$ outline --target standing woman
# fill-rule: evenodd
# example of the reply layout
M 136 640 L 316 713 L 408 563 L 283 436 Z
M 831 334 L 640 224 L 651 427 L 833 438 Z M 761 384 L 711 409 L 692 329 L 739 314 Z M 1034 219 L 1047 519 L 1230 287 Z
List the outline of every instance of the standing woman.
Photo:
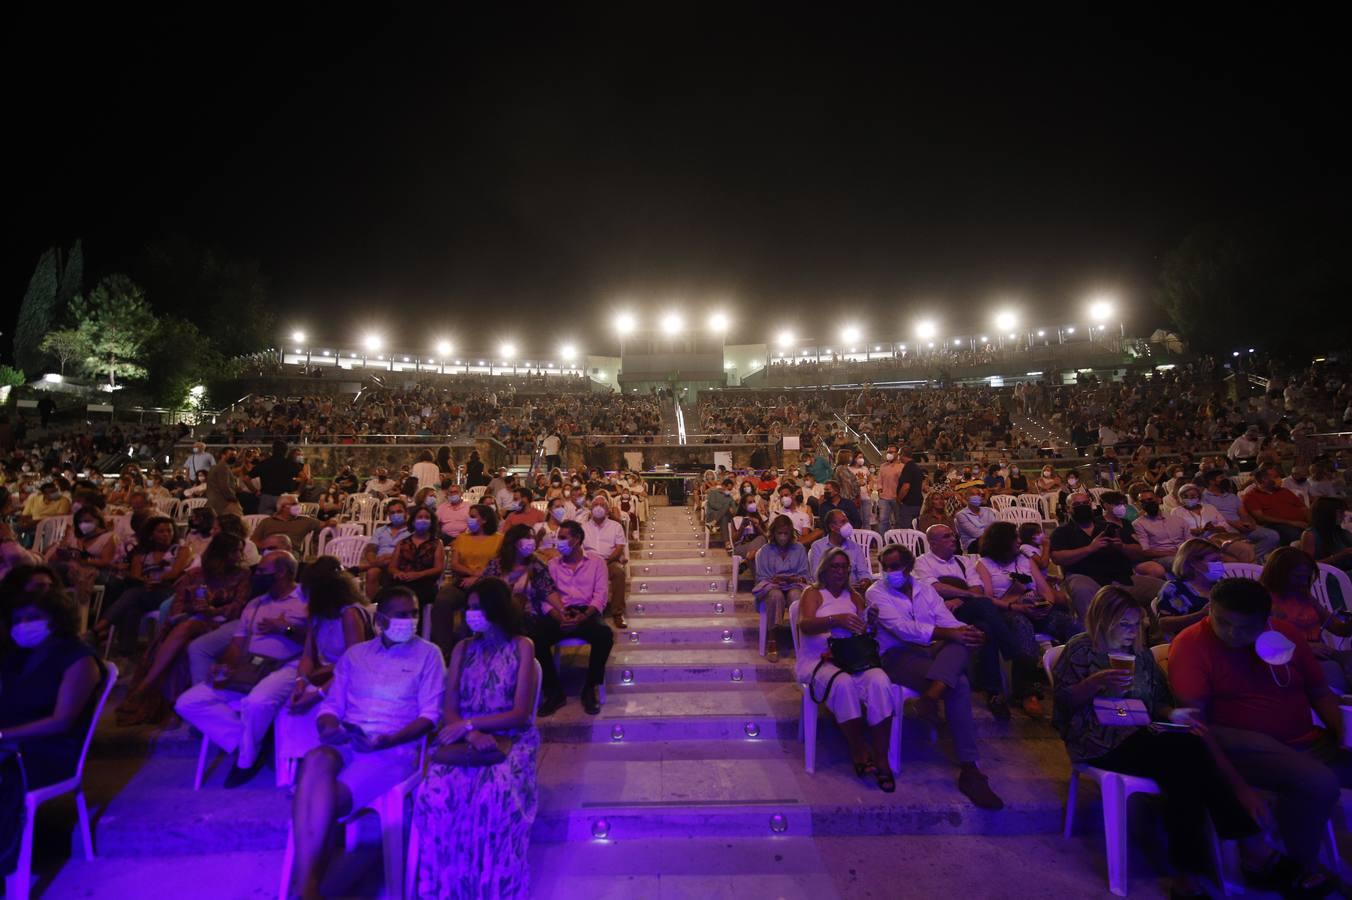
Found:
M 479 456 L 478 451 L 474 450 L 470 454 L 466 467 L 465 487 L 470 488 L 487 485 L 489 481 L 485 474 L 485 467 Z
M 469 594 L 466 619 L 474 638 L 457 643 L 448 666 L 442 728 L 436 735 L 432 760 L 414 803 L 418 864 L 413 889 L 418 898 L 466 897 L 523 898 L 530 897 L 527 852 L 537 809 L 536 759 L 541 739 L 532 718 L 538 700 L 533 645 L 522 633 L 520 616 L 507 583 L 497 578 L 482 578 Z M 456 755 L 469 752 L 495 755 L 500 760 L 486 765 L 456 765 Z
M 851 466 L 851 452 L 847 449 L 841 449 L 837 455 L 836 465 L 831 478 L 839 485 L 841 496 L 858 504 L 860 496 L 860 485 Z
M 451 447 L 443 445 L 438 450 L 436 454 L 435 463 L 440 474 L 440 481 L 443 482 L 447 479 L 455 480 L 457 473 L 457 465 L 451 454 Z
M 420 607 L 428 606 L 435 601 L 438 583 L 445 569 L 443 545 L 435 533 L 435 514 L 432 508 L 421 506 L 412 513 L 412 535 L 396 545 L 394 562 L 390 569 L 392 580 L 403 584 L 412 590 L 418 597 Z
M 22 829 L 25 790 L 35 790 L 73 777 L 104 673 L 92 650 L 78 639 L 78 613 L 50 568 L 39 566 L 16 567 L 0 584 L 0 623 L 5 637 L 0 647 L 0 780 L 0 829 L 7 835 L 18 835 Z M 15 870 L 19 847 L 17 842 L 0 850 L 0 873 L 9 874 Z
M 856 774 L 861 777 L 872 771 L 881 790 L 890 793 L 895 791 L 895 777 L 888 764 L 892 716 L 900 711 L 894 709 L 891 683 L 883 668 L 870 668 L 855 674 L 846 673 L 823 656 L 828 648 L 827 637 L 843 638 L 866 633 L 864 597 L 850 586 L 851 558 L 842 548 L 832 546 L 824 553 L 817 575 L 817 583 L 803 592 L 798 623 L 801 652 L 796 661 L 796 678 L 808 686 L 812 697 L 827 704 L 846 738 Z
M 71 589 L 78 609 L 86 612 L 95 585 L 106 581 L 114 566 L 117 543 L 111 530 L 107 528 L 101 512 L 93 506 L 82 506 L 73 516 L 73 527 L 68 529 L 61 542 L 51 548 L 46 555 L 48 561 Z

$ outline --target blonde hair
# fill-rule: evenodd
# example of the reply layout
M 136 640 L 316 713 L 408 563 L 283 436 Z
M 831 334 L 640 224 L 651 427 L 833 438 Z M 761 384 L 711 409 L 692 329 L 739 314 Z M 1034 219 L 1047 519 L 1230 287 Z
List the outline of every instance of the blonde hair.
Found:
M 1208 553 L 1221 553 L 1220 548 L 1208 540 L 1197 538 L 1191 538 L 1183 543 L 1176 552 L 1171 569 L 1173 575 L 1180 579 L 1186 579 L 1194 575 L 1194 567 L 1202 556 Z
M 1133 648 L 1138 654 L 1144 651 L 1144 627 L 1147 617 L 1145 610 L 1137 603 L 1131 593 L 1121 586 L 1110 585 L 1100 589 L 1093 598 L 1085 617 L 1085 628 L 1094 648 L 1102 653 L 1108 647 L 1107 638 L 1125 613 L 1135 609 L 1142 614 L 1141 625 L 1138 629 Z
M 838 556 L 844 556 L 852 567 L 852 561 L 849 556 L 848 552 L 841 547 L 829 547 L 824 553 L 822 558 L 819 562 L 816 573 L 816 582 L 818 587 L 824 587 L 826 571 L 833 559 Z M 847 577 L 847 588 L 848 586 L 848 575 Z

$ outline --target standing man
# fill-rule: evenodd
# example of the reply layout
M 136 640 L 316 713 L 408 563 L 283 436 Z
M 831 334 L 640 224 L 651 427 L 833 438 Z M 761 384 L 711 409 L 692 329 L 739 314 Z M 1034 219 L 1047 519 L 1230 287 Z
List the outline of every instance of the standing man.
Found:
M 185 464 L 186 473 L 189 481 L 195 483 L 198 472 L 209 473 L 216 461 L 212 454 L 206 451 L 205 444 L 200 441 L 193 443 L 192 452 L 188 457 Z
M 556 429 L 552 429 L 542 442 L 547 470 L 552 470 L 561 466 L 561 456 L 562 440 Z
M 879 532 L 885 535 L 891 528 L 910 527 L 908 525 L 893 524 L 901 520 L 897 502 L 898 486 L 904 467 L 898 457 L 896 445 L 889 445 L 886 449 L 883 462 L 878 471 L 879 497 Z
M 279 498 L 283 495 L 295 492 L 297 488 L 297 477 L 303 467 L 287 457 L 287 444 L 279 440 L 272 443 L 272 455 L 255 466 L 254 473 L 260 480 L 260 487 L 258 513 L 263 514 L 271 514 L 276 510 Z
M 208 505 L 218 518 L 224 514 L 244 515 L 236 490 L 236 478 L 234 470 L 238 455 L 236 448 L 227 445 L 222 451 L 222 458 L 214 464 L 208 472 L 206 494 Z
M 913 529 L 920 514 L 923 498 L 924 473 L 920 466 L 915 462 L 913 452 L 908 448 L 900 448 L 900 456 L 903 462 L 903 466 L 897 488 L 898 528 Z

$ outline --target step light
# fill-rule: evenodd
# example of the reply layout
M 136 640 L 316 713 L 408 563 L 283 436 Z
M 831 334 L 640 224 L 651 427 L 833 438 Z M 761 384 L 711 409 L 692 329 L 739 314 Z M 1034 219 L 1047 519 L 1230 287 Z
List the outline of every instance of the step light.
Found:
M 758 724 L 754 722 L 749 722 L 744 725 L 744 730 L 748 738 L 758 738 L 760 731 Z
M 611 732 L 611 738 L 613 742 L 623 741 L 624 737 L 624 731 L 623 726 L 616 724 L 618 725 L 613 726 Z
M 603 839 L 607 838 L 609 831 L 609 824 L 607 820 L 603 819 L 597 819 L 592 822 L 592 834 L 595 839 Z
M 723 630 L 721 638 L 723 643 L 731 643 L 733 639 L 731 630 Z
M 634 676 L 631 670 L 625 669 L 622 673 L 622 682 L 625 684 L 632 684 L 634 681 Z
M 731 673 L 731 680 L 734 682 L 741 682 L 744 676 L 742 670 L 739 668 L 734 668 Z
M 629 643 L 639 643 L 639 633 L 636 631 L 631 631 L 629 634 Z
M 771 816 L 769 821 L 770 829 L 773 833 L 780 834 L 785 833 L 788 829 L 788 822 L 787 817 L 780 813 L 776 813 Z
M 714 609 L 715 613 L 721 615 L 725 613 L 725 606 L 722 602 L 718 602 L 714 604 Z

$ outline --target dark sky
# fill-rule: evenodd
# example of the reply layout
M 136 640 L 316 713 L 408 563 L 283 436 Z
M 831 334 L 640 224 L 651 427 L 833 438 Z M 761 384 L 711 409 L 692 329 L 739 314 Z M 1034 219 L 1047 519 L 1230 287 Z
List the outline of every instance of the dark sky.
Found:
M 1002 297 L 1017 300 L 1031 318 L 1054 323 L 1096 289 L 1115 290 L 1139 328 L 1156 320 L 1148 299 L 1161 256 L 1196 224 L 1274 205 L 1347 200 L 1345 58 L 1328 23 L 1185 21 L 1158 9 L 1148 21 L 1111 17 L 924 20 L 818 7 L 809 14 L 726 4 L 594 4 L 564 12 L 465 12 L 440 18 L 363 10 L 363 19 L 335 18 L 328 6 L 290 12 L 217 10 L 215 19 L 176 11 L 142 19 L 25 12 L 12 29 L 6 55 L 13 238 L 5 243 L 4 288 L 16 302 L 42 249 L 81 236 L 95 275 L 125 267 L 152 238 L 178 234 L 262 261 L 282 323 L 334 341 L 376 325 L 408 347 L 450 330 L 462 347 L 509 335 L 543 351 L 563 335 L 600 350 L 617 298 L 629 298 L 642 316 L 679 302 L 693 318 L 723 299 L 736 317 L 735 340 L 764 340 L 781 322 L 829 338 L 846 316 L 902 340 L 918 315 L 931 312 L 953 327 L 983 328 Z

